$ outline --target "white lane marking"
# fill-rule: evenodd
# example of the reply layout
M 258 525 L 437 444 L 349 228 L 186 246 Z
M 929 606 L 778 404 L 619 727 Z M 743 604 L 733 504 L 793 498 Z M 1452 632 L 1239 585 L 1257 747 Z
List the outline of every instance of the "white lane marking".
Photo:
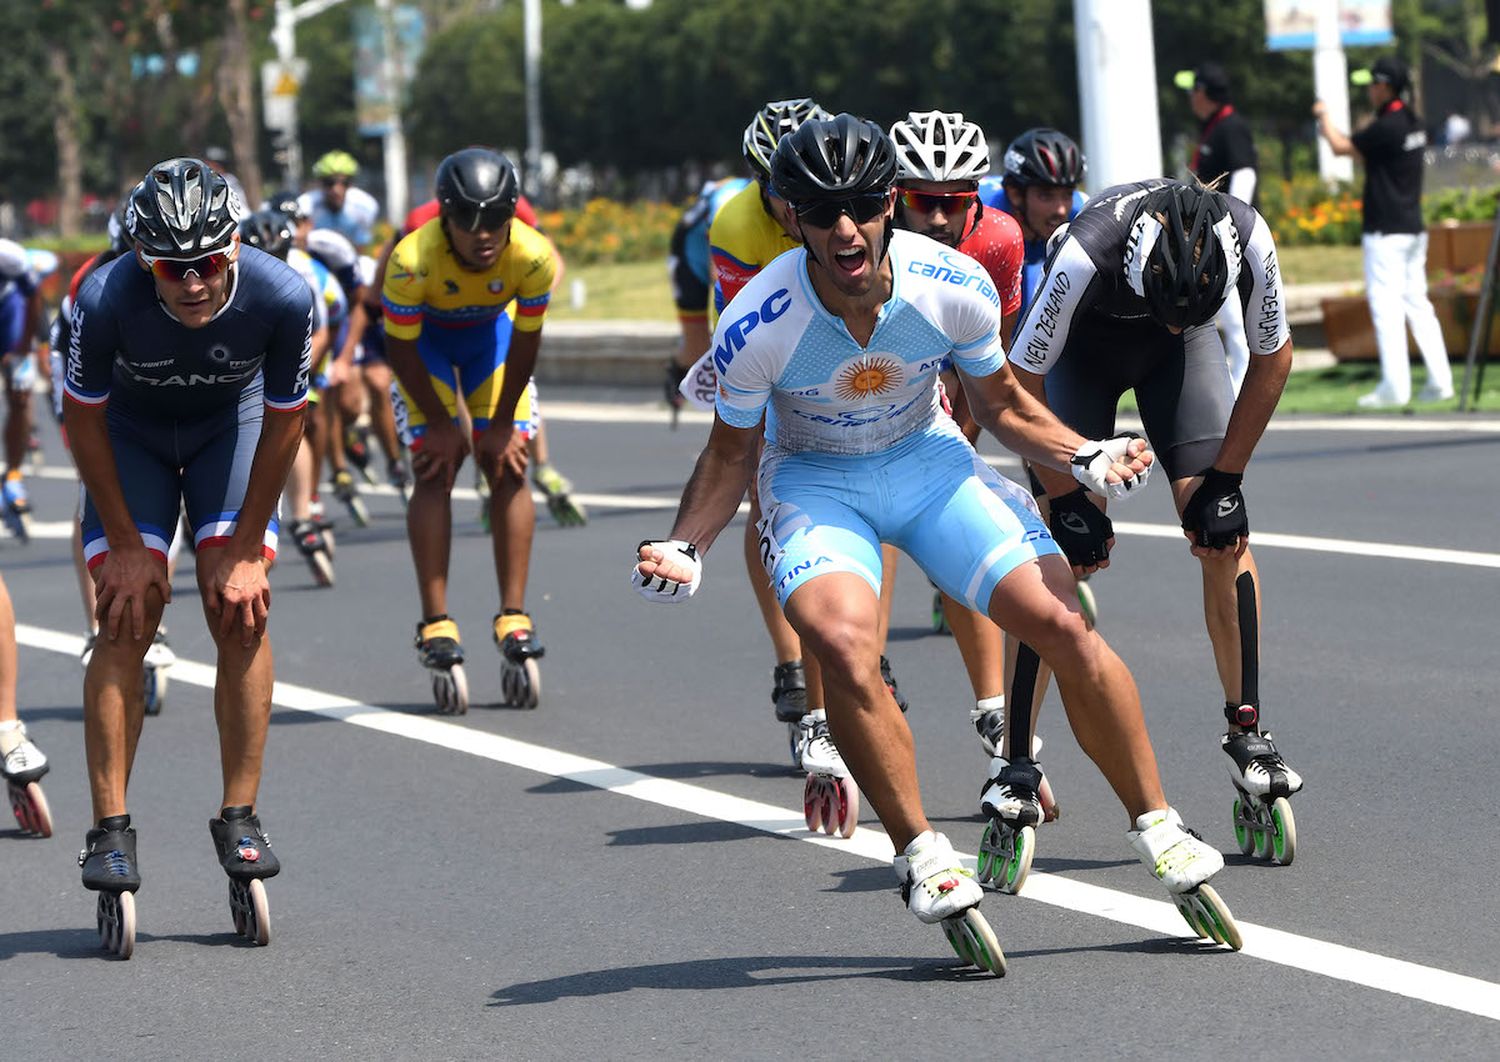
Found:
M 1411 416 L 1385 417 L 1301 417 L 1297 415 L 1287 415 L 1270 421 L 1268 431 L 1304 431 L 1487 434 L 1500 434 L 1500 420 L 1471 418 L 1434 420 Z M 578 422 L 603 423 L 668 424 L 673 420 L 671 414 L 662 403 L 620 403 L 549 401 L 544 394 L 540 403 L 543 419 Z M 681 424 L 706 425 L 713 422 L 712 413 L 684 409 L 678 417 Z M 1119 418 L 1118 428 L 1138 430 L 1142 427 L 1138 417 L 1127 415 Z
M 1500 554 L 1393 543 L 1340 539 L 1256 530 L 1250 539 L 1256 548 L 1278 548 L 1372 559 L 1390 559 L 1500 570 Z M 630 495 L 595 493 L 574 493 L 573 497 L 585 506 L 641 511 L 675 511 L 681 502 L 678 498 L 649 495 Z M 1114 525 L 1117 532 L 1159 538 L 1178 539 L 1183 537 L 1179 525 L 1116 521 Z M 32 522 L 32 537 L 40 539 L 61 539 L 71 537 L 72 521 Z M 396 490 L 388 485 L 368 486 L 361 487 L 362 493 L 394 497 Z M 479 494 L 471 488 L 455 487 L 452 496 L 464 500 L 477 500 Z M 70 471 L 56 470 L 57 474 L 49 478 L 74 478 Z M 742 503 L 737 511 L 741 516 L 749 512 L 748 503 Z M 544 505 L 546 496 L 533 491 L 535 501 Z M 1006 458 L 990 460 L 991 465 L 1005 465 Z
M 895 853 L 885 833 L 866 824 L 849 841 L 812 833 L 784 808 L 677 781 L 653 777 L 601 761 L 424 716 L 393 711 L 318 690 L 277 681 L 271 698 L 277 706 L 341 721 L 645 801 L 698 818 L 710 819 L 807 842 L 888 865 Z M 1243 954 L 1393 994 L 1500 1021 L 1500 984 L 1242 921 Z M 1172 937 L 1186 936 L 1175 905 L 1034 870 L 1021 897 Z M 18 644 L 77 657 L 83 647 L 82 637 L 19 623 L 16 629 Z M 172 668 L 172 681 L 213 689 L 215 668 L 181 659 Z M 971 866 L 975 857 L 961 854 Z

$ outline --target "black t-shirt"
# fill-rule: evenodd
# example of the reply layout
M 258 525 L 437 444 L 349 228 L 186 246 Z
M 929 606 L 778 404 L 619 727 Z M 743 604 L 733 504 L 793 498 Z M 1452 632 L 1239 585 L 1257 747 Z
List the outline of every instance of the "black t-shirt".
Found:
M 1421 212 L 1421 200 L 1426 134 L 1416 114 L 1398 99 L 1387 104 L 1373 121 L 1351 138 L 1365 163 L 1363 230 L 1367 233 L 1421 233 L 1425 229 Z
M 1200 141 L 1193 160 L 1192 170 L 1205 185 L 1223 175 L 1247 168 L 1254 170 L 1258 168 L 1258 159 L 1249 124 L 1228 104 L 1204 121 L 1200 134 Z M 1219 190 L 1228 193 L 1227 184 Z

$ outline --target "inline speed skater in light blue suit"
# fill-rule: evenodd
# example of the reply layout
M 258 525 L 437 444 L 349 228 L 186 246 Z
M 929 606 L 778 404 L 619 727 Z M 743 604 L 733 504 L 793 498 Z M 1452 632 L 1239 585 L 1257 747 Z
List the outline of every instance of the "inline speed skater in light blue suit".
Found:
M 1120 797 L 1132 823 L 1130 843 L 1192 918 L 1196 932 L 1239 946 L 1230 912 L 1205 883 L 1223 866 L 1222 856 L 1186 830 L 1162 793 L 1135 686 L 1126 667 L 1085 622 L 1074 599 L 1072 572 L 1022 492 L 977 462 L 966 440 L 939 420 L 936 373 L 945 356 L 957 365 L 978 421 L 1020 454 L 1071 473 L 1090 488 L 1121 498 L 1142 483 L 1153 459 L 1139 438 L 1092 441 L 1067 428 L 1020 388 L 1005 361 L 995 293 L 975 261 L 917 234 L 892 232 L 894 148 L 878 126 L 847 115 L 805 123 L 778 144 L 771 173 L 777 190 L 793 208 L 804 246 L 780 256 L 746 285 L 721 317 L 713 347 L 720 384 L 716 420 L 668 538 L 639 544 L 631 582 L 648 601 L 687 601 L 702 583 L 702 556 L 734 515 L 751 477 L 762 414 L 768 439 L 759 477 L 767 509 L 760 525 L 764 565 L 792 626 L 825 664 L 828 738 L 891 838 L 903 899 L 920 921 L 941 924 L 961 959 L 1003 973 L 1004 955 L 977 907 L 983 891 L 923 813 L 910 730 L 880 678 L 878 636 L 879 541 L 905 549 L 940 587 L 1018 635 L 1056 669 L 1074 733 Z

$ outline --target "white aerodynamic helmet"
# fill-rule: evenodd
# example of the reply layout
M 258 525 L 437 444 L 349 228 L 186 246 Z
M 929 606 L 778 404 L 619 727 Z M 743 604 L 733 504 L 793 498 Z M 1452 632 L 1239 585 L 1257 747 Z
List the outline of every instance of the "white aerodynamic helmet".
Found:
M 966 121 L 960 112 L 910 112 L 906 119 L 895 122 L 888 133 L 895 145 L 898 165 L 897 180 L 951 181 L 956 180 L 978 180 L 989 172 L 989 151 L 983 132 L 978 125 Z

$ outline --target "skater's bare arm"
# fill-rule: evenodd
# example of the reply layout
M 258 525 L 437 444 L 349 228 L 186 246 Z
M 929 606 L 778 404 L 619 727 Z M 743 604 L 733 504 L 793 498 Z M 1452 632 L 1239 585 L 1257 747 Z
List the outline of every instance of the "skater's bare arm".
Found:
M 701 553 L 706 552 L 722 530 L 735 515 L 750 483 L 754 470 L 758 443 L 762 430 L 759 425 L 748 429 L 736 428 L 716 417 L 708 442 L 685 489 L 671 538 L 693 543 Z

